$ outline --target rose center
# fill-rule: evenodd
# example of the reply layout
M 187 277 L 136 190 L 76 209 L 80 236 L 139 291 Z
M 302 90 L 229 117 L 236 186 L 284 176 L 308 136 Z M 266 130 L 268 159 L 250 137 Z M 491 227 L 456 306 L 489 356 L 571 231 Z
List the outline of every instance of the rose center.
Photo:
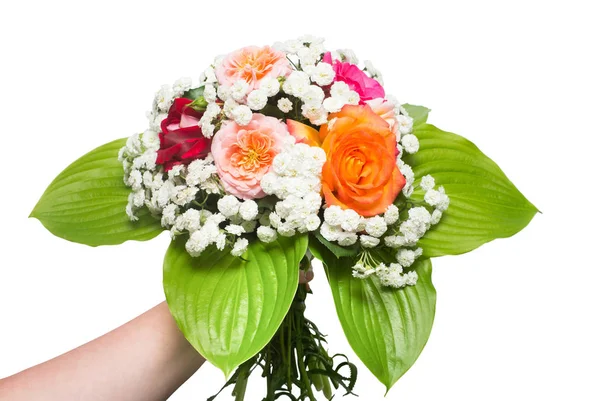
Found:
M 248 173 L 253 173 L 271 165 L 273 157 L 271 150 L 272 146 L 272 141 L 270 137 L 258 131 L 248 131 L 239 137 L 237 142 L 233 146 L 236 148 L 232 155 L 232 164 L 242 171 Z

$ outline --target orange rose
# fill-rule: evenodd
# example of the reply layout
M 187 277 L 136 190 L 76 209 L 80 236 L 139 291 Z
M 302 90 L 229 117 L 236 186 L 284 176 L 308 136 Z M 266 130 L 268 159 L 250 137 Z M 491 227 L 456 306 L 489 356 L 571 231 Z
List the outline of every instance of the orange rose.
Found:
M 405 184 L 405 179 L 396 165 L 396 137 L 385 120 L 374 112 L 368 105 L 346 105 L 340 112 L 330 115 L 330 123 L 322 126 L 319 132 L 327 158 L 322 171 L 323 194 L 327 205 L 338 205 L 344 209 L 351 208 L 364 217 L 368 217 L 383 213 L 394 200 Z

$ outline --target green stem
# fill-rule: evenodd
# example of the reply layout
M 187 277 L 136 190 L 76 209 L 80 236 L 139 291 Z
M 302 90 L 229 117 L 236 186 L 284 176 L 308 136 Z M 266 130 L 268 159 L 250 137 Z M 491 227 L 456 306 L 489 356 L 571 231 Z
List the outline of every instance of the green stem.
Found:
M 235 385 L 233 390 L 232 395 L 235 396 L 235 401 L 243 401 L 245 396 L 246 389 L 251 367 L 255 364 L 255 358 L 254 358 L 242 364 L 239 368 L 239 374 Z

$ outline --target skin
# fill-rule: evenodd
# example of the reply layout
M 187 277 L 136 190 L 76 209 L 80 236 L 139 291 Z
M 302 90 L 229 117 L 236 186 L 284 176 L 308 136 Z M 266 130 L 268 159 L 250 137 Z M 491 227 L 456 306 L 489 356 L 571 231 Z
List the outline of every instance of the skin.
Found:
M 76 400 L 99 401 L 156 401 L 165 400 L 200 368 L 205 360 L 188 342 L 179 330 L 168 309 L 165 301 L 150 310 L 112 331 L 88 343 L 55 358 L 25 370 L 7 378 L 0 380 L 0 400 L 21 401 L 63 401 Z M 300 282 L 307 284 L 313 277 L 313 271 L 300 272 Z

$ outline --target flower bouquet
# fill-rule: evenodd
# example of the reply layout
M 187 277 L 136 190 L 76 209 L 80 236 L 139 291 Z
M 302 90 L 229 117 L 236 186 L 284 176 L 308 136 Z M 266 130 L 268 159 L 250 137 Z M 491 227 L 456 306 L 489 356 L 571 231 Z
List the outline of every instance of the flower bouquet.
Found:
M 164 289 L 169 308 L 183 334 L 205 358 L 224 372 L 237 400 L 243 400 L 248 376 L 258 368 L 266 379 L 266 401 L 285 396 L 293 400 L 314 400 L 318 390 L 330 399 L 335 391 L 351 393 L 358 373 L 346 355 L 330 355 L 323 333 L 304 315 L 304 301 L 311 289 L 299 283 L 299 270 L 309 270 L 313 257 L 322 261 L 344 333 L 357 356 L 388 390 L 412 366 L 426 343 L 433 324 L 436 295 L 431 279 L 431 257 L 465 253 L 495 238 L 508 237 L 525 227 L 537 211 L 493 162 L 468 140 L 427 123 L 428 108 L 401 104 L 384 90 L 381 73 L 367 60 L 362 65 L 351 50 L 326 51 L 322 39 L 308 36 L 263 47 L 249 46 L 217 58 L 201 75 L 199 85 L 185 77 L 158 90 L 148 116 L 150 126 L 142 133 L 101 146 L 70 165 L 52 182 L 32 212 L 50 232 L 65 239 L 93 246 L 118 244 L 128 240 L 149 240 L 167 229 L 173 239 L 164 259 Z

